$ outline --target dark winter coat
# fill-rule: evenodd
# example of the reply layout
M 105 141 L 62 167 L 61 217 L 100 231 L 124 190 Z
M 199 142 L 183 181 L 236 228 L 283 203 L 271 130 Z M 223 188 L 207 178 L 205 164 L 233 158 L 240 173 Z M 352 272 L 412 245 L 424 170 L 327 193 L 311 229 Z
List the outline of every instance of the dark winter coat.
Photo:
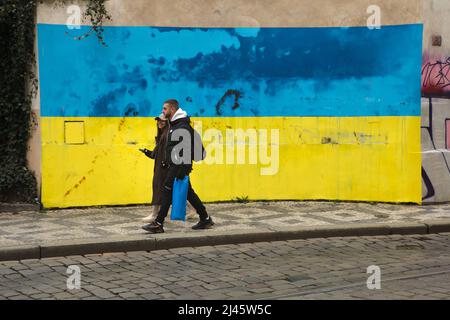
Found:
M 201 138 L 192 127 L 190 121 L 190 117 L 180 107 L 175 114 L 172 120 L 169 121 L 170 127 L 168 135 L 168 141 L 166 149 L 166 158 L 170 167 L 176 167 L 177 174 L 184 175 L 188 175 L 192 171 L 194 159 L 199 159 L 197 158 L 205 155 L 205 151 L 201 142 Z M 191 146 L 190 147 L 190 154 L 186 154 L 187 163 L 175 164 L 171 156 L 174 147 L 182 143 L 183 139 L 178 133 L 176 139 L 171 137 L 179 130 L 184 131 L 188 133 Z M 175 154 L 179 154 L 183 159 L 183 150 L 173 152 Z
M 166 155 L 167 138 L 169 129 L 168 123 L 163 129 L 158 129 L 158 133 L 156 139 L 156 145 L 152 153 L 152 157 L 155 160 L 154 165 L 153 186 L 152 205 L 161 205 L 162 195 L 162 188 L 167 175 L 168 170 L 167 166 Z

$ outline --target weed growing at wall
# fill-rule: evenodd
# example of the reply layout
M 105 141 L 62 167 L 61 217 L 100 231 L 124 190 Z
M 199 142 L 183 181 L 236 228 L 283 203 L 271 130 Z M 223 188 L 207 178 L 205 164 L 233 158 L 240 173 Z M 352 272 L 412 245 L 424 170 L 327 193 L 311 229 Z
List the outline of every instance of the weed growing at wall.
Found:
M 0 202 L 33 202 L 37 195 L 36 179 L 27 167 L 27 153 L 32 121 L 31 103 L 37 89 L 37 84 L 34 47 L 37 0 L 0 0 L 0 135 Z M 104 0 L 87 0 L 87 6 L 84 16 L 89 19 L 92 25 L 90 33 L 94 33 L 100 42 L 104 44 L 102 24 L 104 20 L 110 19 L 104 5 Z M 54 0 L 55 3 L 65 3 L 65 0 Z

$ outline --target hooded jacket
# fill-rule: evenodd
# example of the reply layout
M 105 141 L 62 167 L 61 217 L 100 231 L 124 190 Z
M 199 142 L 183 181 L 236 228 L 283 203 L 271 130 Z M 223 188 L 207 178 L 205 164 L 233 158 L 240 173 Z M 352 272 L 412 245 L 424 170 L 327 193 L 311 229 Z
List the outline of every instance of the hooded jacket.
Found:
M 166 156 L 166 160 L 170 167 L 175 166 L 185 174 L 189 174 L 192 170 L 193 153 L 194 137 L 194 131 L 190 123 L 190 118 L 185 111 L 180 108 L 179 107 L 170 121 L 169 119 L 170 127 L 167 139 Z M 190 135 L 191 145 L 191 152 L 186 163 L 178 164 L 180 163 L 174 163 L 171 155 L 173 150 L 177 145 L 181 145 L 183 138 L 182 134 L 186 132 Z M 182 149 L 181 152 L 175 151 L 175 155 L 184 156 Z M 182 129 L 187 131 L 177 131 Z

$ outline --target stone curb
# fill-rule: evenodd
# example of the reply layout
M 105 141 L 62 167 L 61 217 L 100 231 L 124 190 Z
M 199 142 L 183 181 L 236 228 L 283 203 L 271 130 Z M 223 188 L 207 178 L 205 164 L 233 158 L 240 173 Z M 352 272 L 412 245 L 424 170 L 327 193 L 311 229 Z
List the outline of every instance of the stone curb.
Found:
M 24 245 L 22 246 L 18 246 L 4 247 L 0 248 L 0 261 L 16 260 L 33 259 L 40 259 L 40 249 L 38 245 Z
M 368 236 L 426 234 L 450 232 L 450 220 L 435 220 L 420 223 L 366 224 L 356 224 L 325 226 L 302 227 L 259 229 L 248 229 L 228 231 L 219 231 L 209 230 L 194 232 L 183 232 L 168 234 L 121 236 L 110 237 L 105 239 L 71 240 L 53 242 L 36 245 L 28 245 L 0 248 L 0 261 L 34 259 L 75 255 L 96 254 L 112 252 L 148 251 L 187 247 L 193 247 L 260 242 L 280 241 L 300 239 L 359 236 Z

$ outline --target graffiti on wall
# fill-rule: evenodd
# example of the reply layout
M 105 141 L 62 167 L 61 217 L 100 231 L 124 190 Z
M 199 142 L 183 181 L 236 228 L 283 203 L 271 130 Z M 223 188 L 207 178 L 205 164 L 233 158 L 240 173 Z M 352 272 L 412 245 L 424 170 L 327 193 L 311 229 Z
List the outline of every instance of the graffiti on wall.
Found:
M 431 59 L 425 55 L 422 70 L 422 124 L 421 128 L 422 150 L 422 196 L 424 202 L 439 202 L 450 201 L 450 57 L 442 59 Z
M 431 62 L 430 60 L 425 63 L 422 68 L 422 96 L 432 96 L 441 97 L 448 96 L 450 99 L 450 57 L 441 60 L 437 59 Z

